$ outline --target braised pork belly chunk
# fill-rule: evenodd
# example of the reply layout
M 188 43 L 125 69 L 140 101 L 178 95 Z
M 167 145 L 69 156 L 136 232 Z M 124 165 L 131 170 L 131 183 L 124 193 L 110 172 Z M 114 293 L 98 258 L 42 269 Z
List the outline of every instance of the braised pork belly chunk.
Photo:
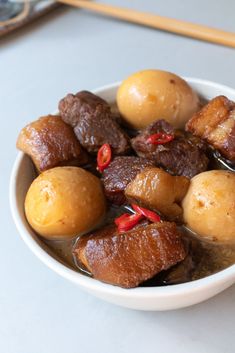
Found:
M 102 179 L 106 196 L 111 203 L 118 205 L 120 205 L 126 202 L 126 198 L 125 197 L 124 192 L 127 186 L 136 176 L 136 175 L 147 167 L 154 166 L 154 163 L 150 160 L 145 159 L 134 156 L 121 156 L 119 157 L 115 157 L 108 167 L 103 171 Z
M 167 122 L 162 119 L 151 124 L 145 129 L 141 131 L 139 135 L 131 140 L 131 143 L 133 148 L 139 157 L 146 158 L 154 160 L 155 164 L 163 168 L 173 175 L 180 175 L 192 178 L 193 176 L 206 170 L 209 161 L 205 153 L 206 148 L 204 143 L 198 138 L 192 137 L 184 131 L 176 130 Z M 162 134 L 166 138 L 165 142 L 156 144 L 151 142 L 151 137 L 157 134 Z M 172 139 L 167 140 L 167 137 L 172 137 Z
M 126 288 L 131 288 L 137 286 L 144 281 L 152 277 L 161 271 L 169 268 L 184 259 L 186 255 L 184 244 L 181 238 L 181 234 L 174 223 L 162 222 L 137 227 L 124 233 L 118 233 L 116 226 L 112 225 L 86 236 L 80 238 L 77 242 L 74 250 L 74 254 L 78 262 L 81 262 L 93 276 L 101 281 Z
M 148 168 L 137 174 L 133 181 L 129 183 L 125 191 L 126 196 L 128 201 L 150 209 L 156 211 L 164 216 L 169 220 L 174 220 L 180 222 L 182 217 L 182 210 L 180 203 L 184 197 L 188 189 L 190 181 L 187 177 L 181 176 L 173 176 L 159 168 L 153 167 Z
M 213 99 L 190 119 L 186 125 L 186 130 L 203 139 L 220 152 L 224 157 L 232 162 L 235 162 L 235 103 L 224 96 L 218 96 Z
M 101 98 L 87 91 L 81 91 L 75 95 L 69 94 L 59 102 L 59 107 L 60 115 L 64 121 L 72 126 L 77 137 L 82 146 L 90 153 L 96 153 L 102 145 L 106 143 L 110 144 L 115 155 L 119 155 L 126 154 L 130 149 L 129 139 L 126 133 L 121 128 L 113 116 L 109 105 Z
M 31 157 L 38 171 L 42 172 L 53 167 L 67 165 L 74 165 L 78 166 L 83 165 L 88 162 L 88 157 L 86 153 L 82 148 L 74 133 L 72 128 L 68 125 L 58 116 L 49 115 L 40 118 L 37 120 L 29 124 L 21 130 L 17 142 L 17 148 L 21 150 Z

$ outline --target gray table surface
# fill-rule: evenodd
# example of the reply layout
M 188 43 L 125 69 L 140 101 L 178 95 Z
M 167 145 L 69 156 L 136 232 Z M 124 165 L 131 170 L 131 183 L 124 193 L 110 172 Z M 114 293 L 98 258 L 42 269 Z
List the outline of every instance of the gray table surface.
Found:
M 0 300 L 0 353 L 47 353 L 78 352 L 89 353 L 132 352 L 229 353 L 235 352 L 234 332 L 235 322 L 235 286 L 208 301 L 190 308 L 168 312 L 141 312 L 120 308 L 104 302 L 88 294 L 51 271 L 34 256 L 20 238 L 11 218 L 8 202 L 8 188 L 10 172 L 16 155 L 15 143 L 18 132 L 26 123 L 55 110 L 59 99 L 69 92 L 93 88 L 122 79 L 131 73 L 146 68 L 157 68 L 169 70 L 182 75 L 200 77 L 235 87 L 235 50 L 113 20 L 72 9 L 61 9 L 0 42 L 0 159 L 1 163 L 0 178 L 0 205 L 1 234 L 0 277 L 1 281 Z M 235 31 L 235 2 L 231 0 L 196 0 L 152 0 L 141 1 L 107 0 L 106 2 L 206 24 L 225 29 Z

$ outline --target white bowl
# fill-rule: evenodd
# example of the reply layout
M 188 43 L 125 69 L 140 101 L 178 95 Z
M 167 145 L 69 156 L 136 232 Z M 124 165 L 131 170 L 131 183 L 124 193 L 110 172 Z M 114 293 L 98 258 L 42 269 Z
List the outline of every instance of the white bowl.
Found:
M 97 281 L 67 267 L 52 255 L 40 238 L 36 235 L 27 223 L 24 212 L 24 202 L 26 193 L 34 176 L 31 160 L 24 153 L 19 153 L 15 162 L 12 172 L 10 183 L 10 201 L 12 214 L 17 228 L 22 238 L 35 255 L 50 268 L 65 278 L 73 282 L 82 288 L 98 297 L 121 306 L 141 310 L 168 310 L 186 307 L 203 301 L 215 295 L 235 283 L 235 264 L 220 272 L 202 279 L 182 284 L 162 287 L 142 287 L 131 289 L 124 289 Z M 221 94 L 227 96 L 231 99 L 235 100 L 235 90 L 222 85 L 200 79 L 186 78 L 190 85 L 201 95 L 209 99 Z M 115 83 L 93 91 L 111 103 L 115 101 L 116 93 L 119 83 Z

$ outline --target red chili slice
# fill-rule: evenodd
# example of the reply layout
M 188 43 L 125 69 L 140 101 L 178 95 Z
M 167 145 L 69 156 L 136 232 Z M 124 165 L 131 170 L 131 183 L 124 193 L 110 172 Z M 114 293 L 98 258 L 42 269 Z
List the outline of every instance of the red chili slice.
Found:
M 141 214 L 136 214 L 138 213 L 131 215 L 126 213 L 119 217 L 115 219 L 115 223 L 118 227 L 118 231 L 121 233 L 129 230 L 133 228 L 143 217 L 143 215 Z
M 146 141 L 148 143 L 157 145 L 162 144 L 168 143 L 174 139 L 174 135 L 170 134 L 167 134 L 165 133 L 160 132 L 149 136 Z
M 114 220 L 114 221 L 117 226 L 125 220 L 130 217 L 130 214 L 129 213 L 125 213 L 123 214 Z
M 97 158 L 97 169 L 101 172 L 109 165 L 111 161 L 112 153 L 110 145 L 106 143 L 107 144 L 103 144 L 98 151 Z
M 132 204 L 132 207 L 137 214 L 141 214 L 151 221 L 152 222 L 160 222 L 161 220 L 160 216 L 156 213 L 145 208 L 139 206 L 135 204 Z

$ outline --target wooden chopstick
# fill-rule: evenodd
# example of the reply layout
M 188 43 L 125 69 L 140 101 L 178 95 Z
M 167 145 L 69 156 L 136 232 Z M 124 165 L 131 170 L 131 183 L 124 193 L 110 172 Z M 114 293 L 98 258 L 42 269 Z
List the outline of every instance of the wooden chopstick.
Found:
M 76 7 L 82 8 L 102 14 L 108 16 L 126 21 L 143 25 L 189 37 L 201 40 L 235 48 L 235 33 L 221 30 L 205 26 L 171 18 L 156 15 L 131 9 L 113 6 L 110 5 L 92 2 L 85 0 L 58 0 L 58 2 Z

